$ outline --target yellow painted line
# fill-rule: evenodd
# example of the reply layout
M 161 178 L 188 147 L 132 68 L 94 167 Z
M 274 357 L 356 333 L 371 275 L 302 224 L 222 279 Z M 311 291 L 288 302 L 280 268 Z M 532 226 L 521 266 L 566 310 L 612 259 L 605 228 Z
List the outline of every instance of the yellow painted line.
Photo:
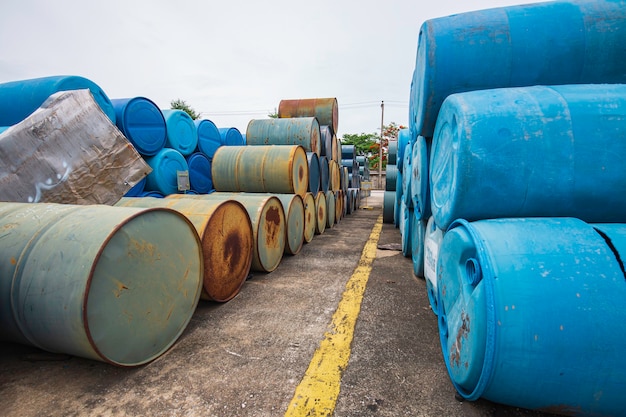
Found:
M 351 351 L 351 344 L 357 319 L 360 311 L 363 296 L 376 254 L 377 245 L 382 229 L 382 214 L 377 220 L 365 245 L 357 267 L 349 280 L 330 324 L 330 330 L 325 333 L 324 338 L 315 352 L 307 370 L 296 390 L 284 417 L 323 416 L 332 415 L 339 395 L 342 372 L 347 367 Z

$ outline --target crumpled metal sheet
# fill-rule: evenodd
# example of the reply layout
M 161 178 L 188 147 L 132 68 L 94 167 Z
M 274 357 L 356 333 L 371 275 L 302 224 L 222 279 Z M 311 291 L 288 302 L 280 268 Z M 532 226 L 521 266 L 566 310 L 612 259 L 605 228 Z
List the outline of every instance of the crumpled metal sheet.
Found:
M 114 204 L 133 186 L 152 171 L 128 140 L 100 109 L 88 89 L 56 92 L 25 120 L 0 133 L 0 201 L 25 202 L 47 202 L 73 204 Z

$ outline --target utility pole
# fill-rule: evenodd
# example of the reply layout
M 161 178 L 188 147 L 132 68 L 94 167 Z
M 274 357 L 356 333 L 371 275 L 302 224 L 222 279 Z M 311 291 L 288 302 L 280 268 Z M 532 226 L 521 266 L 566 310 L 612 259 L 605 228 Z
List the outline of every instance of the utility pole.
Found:
M 380 140 L 379 153 L 378 176 L 379 184 L 378 184 L 380 189 L 384 189 L 382 185 L 382 173 L 383 151 L 383 142 L 384 120 L 384 101 L 381 101 L 381 127 Z

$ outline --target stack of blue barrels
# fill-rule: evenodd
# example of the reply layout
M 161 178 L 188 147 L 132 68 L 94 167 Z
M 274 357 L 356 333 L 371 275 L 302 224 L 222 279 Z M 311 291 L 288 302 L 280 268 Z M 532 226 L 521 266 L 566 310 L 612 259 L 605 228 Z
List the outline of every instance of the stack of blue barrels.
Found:
M 622 397 L 626 376 L 621 347 L 626 345 L 626 311 L 622 307 L 626 294 L 626 205 L 623 155 L 626 150 L 626 2 L 585 0 L 539 3 L 471 12 L 425 21 L 419 35 L 416 64 L 411 86 L 409 137 L 401 174 L 410 176 L 409 184 L 395 182 L 410 197 L 400 199 L 409 208 L 411 244 L 421 246 L 422 256 L 413 257 L 415 274 L 424 277 L 432 309 L 437 315 L 442 351 L 452 384 L 463 398 L 470 400 L 481 398 L 504 404 L 566 415 L 625 416 L 626 410 Z

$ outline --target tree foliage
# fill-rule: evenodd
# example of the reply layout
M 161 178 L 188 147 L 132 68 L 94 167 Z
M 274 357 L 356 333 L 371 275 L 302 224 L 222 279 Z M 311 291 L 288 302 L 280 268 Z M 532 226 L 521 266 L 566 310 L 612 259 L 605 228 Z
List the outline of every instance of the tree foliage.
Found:
M 201 115 L 198 113 L 183 100 L 179 99 L 178 99 L 170 101 L 170 105 L 171 109 L 176 109 L 184 111 L 194 120 L 198 119 Z
M 279 117 L 278 112 L 276 108 L 275 107 L 273 113 L 269 113 L 268 116 L 270 118 L 277 118 Z
M 377 133 L 345 134 L 342 139 L 342 144 L 350 144 L 355 145 L 357 155 L 364 155 L 368 157 L 370 169 L 377 170 L 380 158 L 381 134 Z M 382 149 L 382 170 L 386 169 L 389 141 L 397 140 L 399 130 L 405 127 L 401 125 L 397 125 L 394 121 L 389 124 L 383 126 Z

